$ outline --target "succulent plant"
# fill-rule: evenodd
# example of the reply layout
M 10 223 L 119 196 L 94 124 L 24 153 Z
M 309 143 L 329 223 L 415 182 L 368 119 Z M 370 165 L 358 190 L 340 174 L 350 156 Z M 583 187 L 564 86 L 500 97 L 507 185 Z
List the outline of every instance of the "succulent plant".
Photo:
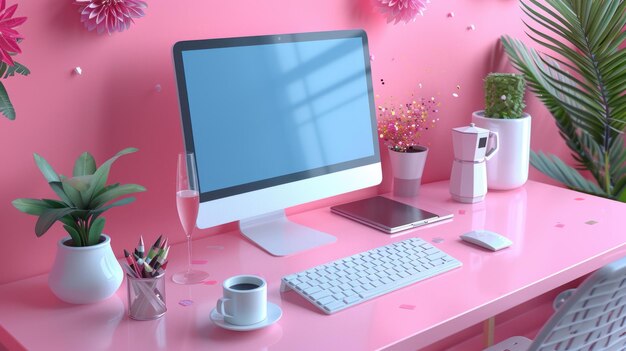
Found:
M 99 243 L 105 220 L 101 215 L 111 208 L 131 203 L 135 200 L 134 196 L 111 202 L 119 197 L 147 190 L 143 187 L 135 184 L 114 184 L 106 185 L 107 180 L 112 163 L 123 155 L 136 152 L 136 148 L 126 148 L 118 153 L 98 167 L 93 156 L 87 152 L 80 155 L 76 161 L 73 170 L 73 176 L 70 178 L 57 174 L 44 158 L 35 153 L 34 157 L 36 164 L 55 193 L 59 196 L 60 200 L 46 199 L 32 199 L 22 198 L 12 201 L 13 206 L 25 213 L 39 217 L 35 227 L 35 234 L 39 237 L 46 233 L 56 221 L 60 221 L 72 239 L 73 246 L 91 246 Z
M 484 79 L 485 103 L 485 116 L 490 118 L 511 119 L 522 118 L 525 105 L 523 100 L 524 96 L 526 83 L 523 75 L 506 73 L 491 73 Z

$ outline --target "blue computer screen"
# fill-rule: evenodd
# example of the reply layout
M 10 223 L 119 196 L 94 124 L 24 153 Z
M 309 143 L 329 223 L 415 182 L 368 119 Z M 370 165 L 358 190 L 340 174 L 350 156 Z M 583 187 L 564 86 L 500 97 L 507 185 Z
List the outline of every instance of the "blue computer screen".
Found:
M 188 50 L 182 52 L 186 92 L 201 193 L 208 193 L 226 189 L 255 190 L 248 185 L 269 186 L 274 179 L 280 182 L 327 173 L 335 166 L 351 165 L 356 161 L 377 156 L 376 132 L 372 119 L 366 72 L 369 68 L 365 61 L 362 39 L 350 38 Z

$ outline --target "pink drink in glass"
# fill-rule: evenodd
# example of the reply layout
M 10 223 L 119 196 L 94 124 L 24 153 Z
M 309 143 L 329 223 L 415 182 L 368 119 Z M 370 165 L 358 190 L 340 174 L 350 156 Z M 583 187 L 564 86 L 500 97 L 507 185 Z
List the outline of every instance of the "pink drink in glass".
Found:
M 197 191 L 191 190 L 182 190 L 177 192 L 176 200 L 179 217 L 181 223 L 183 227 L 184 231 L 187 236 L 191 235 L 192 231 L 195 227 L 195 223 L 197 218 L 199 206 L 199 195 Z

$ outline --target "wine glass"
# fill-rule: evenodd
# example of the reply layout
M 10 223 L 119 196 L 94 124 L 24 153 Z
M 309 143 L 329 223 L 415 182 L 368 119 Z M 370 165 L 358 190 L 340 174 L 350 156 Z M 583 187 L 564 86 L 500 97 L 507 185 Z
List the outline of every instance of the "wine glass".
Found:
M 172 278 L 173 282 L 180 284 L 196 284 L 205 280 L 209 275 L 207 272 L 191 269 L 191 260 L 192 256 L 191 243 L 191 237 L 197 218 L 199 206 L 199 192 L 194 153 L 178 153 L 177 175 L 176 190 L 176 201 L 179 218 L 187 239 L 188 257 L 188 261 L 187 270 L 175 273 Z

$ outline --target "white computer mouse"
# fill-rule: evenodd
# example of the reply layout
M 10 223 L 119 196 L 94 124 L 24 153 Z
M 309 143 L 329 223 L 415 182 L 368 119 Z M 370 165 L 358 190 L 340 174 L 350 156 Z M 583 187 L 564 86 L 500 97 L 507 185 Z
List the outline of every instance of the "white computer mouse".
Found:
M 512 241 L 509 239 L 497 233 L 491 231 L 485 230 L 475 230 L 461 235 L 460 238 L 465 241 L 479 246 L 493 251 L 497 251 L 503 249 L 512 245 Z

